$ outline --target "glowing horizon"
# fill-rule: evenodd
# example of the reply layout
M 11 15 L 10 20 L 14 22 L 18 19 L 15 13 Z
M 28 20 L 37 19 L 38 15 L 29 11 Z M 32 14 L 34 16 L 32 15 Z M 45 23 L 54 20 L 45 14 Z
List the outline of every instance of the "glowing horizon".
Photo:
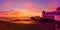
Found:
M 60 6 L 59 2 L 60 3 L 59 1 L 60 1 L 60 0 L 4 0 L 0 0 L 0 16 L 15 17 L 21 17 L 28 16 L 26 17 L 31 16 L 42 16 L 42 13 L 41 13 L 43 10 L 48 11 L 55 11 L 56 7 Z M 16 11 L 16 12 L 15 13 L 15 11 Z

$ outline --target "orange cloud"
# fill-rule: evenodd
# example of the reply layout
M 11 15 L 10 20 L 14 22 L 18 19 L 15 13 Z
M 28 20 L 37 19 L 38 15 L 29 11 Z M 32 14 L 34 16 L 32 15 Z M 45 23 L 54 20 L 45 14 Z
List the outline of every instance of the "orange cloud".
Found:
M 42 10 L 41 10 L 42 9 L 41 6 L 39 4 L 34 4 L 32 2 L 25 2 L 25 3 L 23 3 L 23 5 L 22 5 L 22 9 L 13 9 L 14 10 L 8 11 L 7 13 L 5 13 L 5 15 L 3 14 L 3 16 L 7 16 L 8 17 L 8 16 L 11 16 L 11 17 L 16 17 L 16 16 L 19 17 L 19 16 L 21 17 L 21 16 L 41 16 L 41 12 Z M 7 8 L 9 6 L 13 4 L 9 2 L 6 2 L 4 5 L 2 5 L 2 9 Z M 15 7 L 18 8 L 18 7 Z M 20 5 L 18 4 L 18 5 Z M 16 10 L 16 11 L 15 10 Z M 2 15 L 2 14 L 1 14 Z M 6 14 L 7 14 L 7 15 Z

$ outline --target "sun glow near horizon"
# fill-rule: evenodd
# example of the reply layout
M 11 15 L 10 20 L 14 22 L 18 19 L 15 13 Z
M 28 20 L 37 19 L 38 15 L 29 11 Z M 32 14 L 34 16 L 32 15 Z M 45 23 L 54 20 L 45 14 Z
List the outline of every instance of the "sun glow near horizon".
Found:
M 15 10 L 10 11 L 12 12 L 8 12 L 4 14 L 0 14 L 0 16 L 2 16 L 7 17 L 5 16 L 10 17 L 26 17 L 37 16 L 42 16 L 41 12 L 37 12 L 32 10 L 22 10 L 18 9 L 20 10 L 17 9 Z
M 7 11 L 7 13 L 0 13 L 0 16 L 9 17 L 23 17 L 28 16 L 26 17 L 33 16 L 42 16 L 42 12 L 44 9 L 45 7 L 45 11 L 54 11 L 56 8 L 57 7 L 60 5 L 57 1 L 58 0 L 1 0 L 0 5 L 0 12 L 3 12 Z

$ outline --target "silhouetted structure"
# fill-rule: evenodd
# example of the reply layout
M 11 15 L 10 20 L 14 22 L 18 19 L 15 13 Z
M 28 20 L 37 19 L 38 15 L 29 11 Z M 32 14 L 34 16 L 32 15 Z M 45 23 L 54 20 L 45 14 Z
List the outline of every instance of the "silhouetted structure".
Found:
M 45 11 L 42 12 L 42 17 L 49 18 L 53 21 L 52 19 L 56 20 L 57 22 L 57 26 L 60 27 L 60 7 L 57 7 L 56 11 L 53 11 L 53 12 L 45 12 Z M 44 21 L 48 21 L 48 20 L 44 20 Z M 43 19 L 45 19 L 43 18 Z M 49 20 L 50 21 L 50 20 Z
M 40 20 L 38 20 L 42 23 L 45 22 L 49 23 L 47 22 L 53 23 L 56 21 L 54 19 L 46 18 L 40 18 Z
M 55 20 L 54 19 L 50 19 L 50 18 L 39 17 L 39 18 L 38 17 L 32 17 L 31 19 L 35 20 L 35 21 L 38 21 L 36 22 L 37 24 L 39 24 L 40 23 L 40 28 L 44 28 L 40 30 L 55 30 L 55 28 L 56 26 L 55 26 Z M 37 18 L 36 20 L 35 18 Z M 39 23 L 37 23 L 37 22 L 39 22 Z M 44 29 L 45 28 L 45 29 Z M 47 29 L 46 29 L 47 28 Z
M 55 10 L 60 10 L 60 7 L 59 7 Z
M 31 20 L 35 20 L 35 17 L 30 17 Z
M 60 7 L 59 7 L 55 10 L 57 11 L 49 12 L 42 11 L 42 17 L 53 19 L 54 17 L 55 20 L 60 20 L 59 16 L 60 16 Z M 58 19 L 58 18 L 59 18 L 59 19 Z
M 46 22 L 49 23 L 47 22 L 54 23 L 55 21 L 53 17 L 53 19 L 41 17 L 31 17 L 32 20 L 39 21 L 41 23 Z
M 47 12 L 43 11 L 42 13 L 42 17 L 53 19 L 56 12 Z
M 40 20 L 40 16 L 36 16 L 34 17 L 30 17 L 30 19 L 38 21 Z

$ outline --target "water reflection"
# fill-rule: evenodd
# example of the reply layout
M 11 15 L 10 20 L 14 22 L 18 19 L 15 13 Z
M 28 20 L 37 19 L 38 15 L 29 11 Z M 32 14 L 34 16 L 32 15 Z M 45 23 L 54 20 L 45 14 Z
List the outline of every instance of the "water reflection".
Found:
M 5 21 L 7 21 L 11 23 L 22 24 L 35 24 L 36 22 L 36 21 L 26 18 L 20 19 L 22 18 L 1 18 L 0 20 Z

